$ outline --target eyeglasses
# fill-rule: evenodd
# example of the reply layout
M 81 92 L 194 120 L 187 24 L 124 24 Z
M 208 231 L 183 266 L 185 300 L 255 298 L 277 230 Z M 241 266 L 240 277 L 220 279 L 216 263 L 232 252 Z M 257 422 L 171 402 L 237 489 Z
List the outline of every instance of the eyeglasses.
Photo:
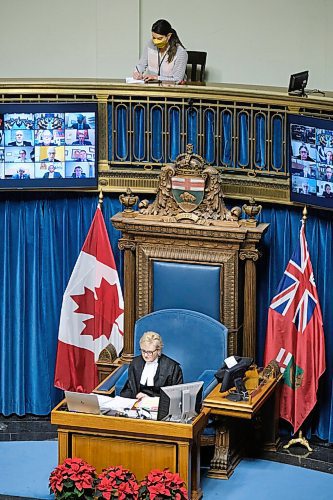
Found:
M 140 349 L 142 354 L 146 355 L 150 355 L 151 356 L 157 351 L 159 350 L 157 349 L 156 349 L 152 351 L 148 351 L 141 349 Z

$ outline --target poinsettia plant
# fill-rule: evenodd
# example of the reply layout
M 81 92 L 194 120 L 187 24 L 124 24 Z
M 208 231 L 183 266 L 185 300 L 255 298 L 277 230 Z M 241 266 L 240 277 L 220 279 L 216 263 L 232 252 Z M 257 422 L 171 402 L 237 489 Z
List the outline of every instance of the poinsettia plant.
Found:
M 108 500 L 138 500 L 138 495 L 139 487 L 135 475 L 127 469 L 120 466 L 114 466 L 103 469 L 102 473 L 98 475 L 98 477 L 95 483 L 95 496 L 98 498 L 102 498 Z
M 73 500 L 75 499 L 94 500 L 94 482 L 96 478 L 96 469 L 80 458 L 67 458 L 64 462 L 56 467 L 51 473 L 49 481 L 50 492 L 54 494 L 57 500 Z
M 188 493 L 184 482 L 177 473 L 173 473 L 167 468 L 163 470 L 152 470 L 144 479 L 140 484 L 139 495 L 139 500 L 162 500 L 166 499 L 181 500 L 188 500 Z

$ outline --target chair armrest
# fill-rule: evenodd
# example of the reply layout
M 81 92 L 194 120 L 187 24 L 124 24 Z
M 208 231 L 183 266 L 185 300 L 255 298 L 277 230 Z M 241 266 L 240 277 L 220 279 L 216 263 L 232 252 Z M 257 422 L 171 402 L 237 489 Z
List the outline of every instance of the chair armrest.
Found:
M 115 385 L 115 396 L 120 395 L 120 393 L 126 382 L 128 377 L 128 369 L 121 374 Z M 128 365 L 125 366 L 128 368 Z
M 102 394 L 111 394 L 115 391 L 115 387 L 120 378 L 125 374 L 127 376 L 128 365 L 127 364 L 123 364 L 117 368 L 97 386 L 93 392 L 95 393 Z
M 212 391 L 217 384 L 218 382 L 215 376 L 214 375 L 216 371 L 214 370 L 205 370 L 205 371 L 201 373 L 200 377 L 198 377 L 198 380 L 200 380 L 204 382 L 203 389 L 203 399 Z

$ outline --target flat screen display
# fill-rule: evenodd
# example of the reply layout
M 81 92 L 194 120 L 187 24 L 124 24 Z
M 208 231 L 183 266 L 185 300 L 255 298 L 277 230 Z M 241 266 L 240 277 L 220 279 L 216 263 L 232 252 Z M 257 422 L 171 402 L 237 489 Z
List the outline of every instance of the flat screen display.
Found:
M 333 121 L 313 118 L 297 115 L 290 115 L 288 120 L 289 136 L 289 151 L 288 160 L 291 179 L 290 186 L 290 196 L 292 201 L 300 202 L 305 204 L 333 209 Z
M 97 186 L 97 104 L 56 104 L 20 104 L 0 105 L 0 189 L 21 189 L 50 188 L 54 189 L 83 188 L 93 188 Z
M 181 421 L 187 422 L 198 414 L 200 410 L 202 400 L 203 388 L 203 380 L 194 382 L 162 387 L 160 393 L 159 405 L 157 418 L 158 420 Z

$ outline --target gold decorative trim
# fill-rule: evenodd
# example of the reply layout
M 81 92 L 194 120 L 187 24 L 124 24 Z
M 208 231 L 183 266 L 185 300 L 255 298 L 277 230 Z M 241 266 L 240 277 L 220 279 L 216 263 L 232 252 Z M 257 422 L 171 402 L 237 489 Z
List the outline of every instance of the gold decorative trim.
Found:
M 224 250 L 222 254 L 221 248 L 213 250 L 206 245 L 204 248 L 188 248 L 184 242 L 174 241 L 173 243 L 168 240 L 163 240 L 146 243 L 138 243 L 137 250 L 137 266 L 138 274 L 136 295 L 137 299 L 137 319 L 147 314 L 151 311 L 152 304 L 153 264 L 154 260 L 184 263 L 184 262 L 197 263 L 211 265 L 217 265 L 221 267 L 221 290 L 220 321 L 231 329 L 235 329 L 237 324 L 236 312 L 238 309 L 238 297 L 236 291 L 236 286 L 234 276 L 238 276 L 238 257 L 237 250 Z

